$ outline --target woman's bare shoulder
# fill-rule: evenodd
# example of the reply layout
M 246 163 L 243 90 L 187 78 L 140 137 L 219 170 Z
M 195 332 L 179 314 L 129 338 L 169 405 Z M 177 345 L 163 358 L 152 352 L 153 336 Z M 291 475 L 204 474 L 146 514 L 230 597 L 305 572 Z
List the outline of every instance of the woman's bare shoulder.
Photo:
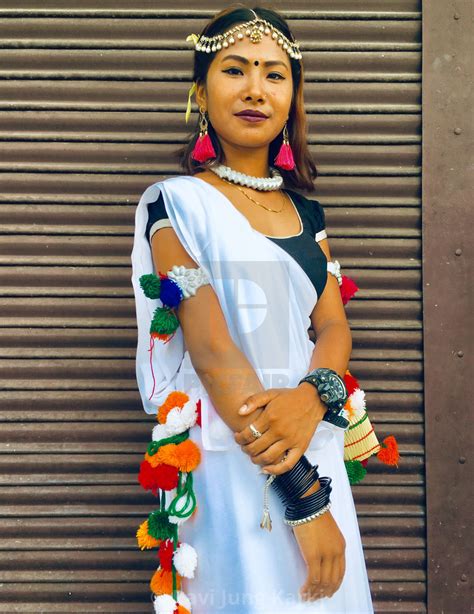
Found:
M 216 185 L 218 181 L 218 179 L 215 174 L 211 171 L 199 171 L 192 176 L 203 180 L 212 185 Z

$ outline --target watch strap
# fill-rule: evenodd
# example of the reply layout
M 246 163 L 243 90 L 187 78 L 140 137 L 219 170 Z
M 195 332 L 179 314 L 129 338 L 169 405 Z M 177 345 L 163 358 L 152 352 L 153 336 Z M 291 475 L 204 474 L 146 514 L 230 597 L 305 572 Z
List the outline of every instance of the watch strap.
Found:
M 344 429 L 346 429 L 349 425 L 349 421 L 341 415 L 331 411 L 332 410 L 328 410 L 323 417 L 322 420 Z

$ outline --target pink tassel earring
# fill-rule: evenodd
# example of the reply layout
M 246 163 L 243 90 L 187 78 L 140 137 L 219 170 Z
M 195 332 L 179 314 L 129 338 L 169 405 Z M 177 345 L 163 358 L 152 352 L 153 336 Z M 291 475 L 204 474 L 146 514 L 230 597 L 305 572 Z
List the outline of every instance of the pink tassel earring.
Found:
M 200 117 L 199 121 L 200 125 L 200 134 L 196 142 L 192 152 L 192 158 L 199 162 L 203 162 L 210 158 L 216 157 L 216 153 L 212 144 L 212 142 L 207 130 L 208 126 L 208 122 L 205 115 L 205 110 L 200 106 Z
M 287 124 L 286 122 L 283 131 L 283 141 L 281 147 L 277 156 L 274 161 L 275 165 L 285 170 L 292 170 L 295 168 L 295 164 L 293 154 L 291 147 L 289 143 L 289 138 L 288 133 Z

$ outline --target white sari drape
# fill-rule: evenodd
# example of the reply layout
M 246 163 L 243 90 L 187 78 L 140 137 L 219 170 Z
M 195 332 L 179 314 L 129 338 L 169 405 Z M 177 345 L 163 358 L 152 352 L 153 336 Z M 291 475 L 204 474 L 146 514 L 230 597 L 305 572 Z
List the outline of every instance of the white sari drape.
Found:
M 316 290 L 304 270 L 286 251 L 252 227 L 248 221 L 219 190 L 197 177 L 179 176 L 150 185 L 141 196 L 136 212 L 134 244 L 132 254 L 132 281 L 135 295 L 138 332 L 136 369 L 138 385 L 145 411 L 153 414 L 171 390 L 180 390 L 201 401 L 202 428 L 193 427 L 192 436 L 203 450 L 202 463 L 195 472 L 195 484 L 200 512 L 195 521 L 185 523 L 182 528 L 193 545 L 212 561 L 212 569 L 205 571 L 201 562 L 197 576 L 189 582 L 188 594 L 195 595 L 193 612 L 273 612 L 373 612 L 354 505 L 343 462 L 343 430 L 321 421 L 305 455 L 320 465 L 319 473 L 333 478 L 332 512 L 348 542 L 347 570 L 344 582 L 333 598 L 310 602 L 298 602 L 298 589 L 303 584 L 305 567 L 291 531 L 281 520 L 283 511 L 275 493 L 269 491 L 274 530 L 270 533 L 259 528 L 264 477 L 234 442 L 232 431 L 219 416 L 192 365 L 180 327 L 170 342 L 155 341 L 150 367 L 149 328 L 154 309 L 162 303 L 145 297 L 138 281 L 141 275 L 155 272 L 150 247 L 144 233 L 148 217 L 147 204 L 156 200 L 161 190 L 170 222 L 185 250 L 206 273 L 219 300 L 231 337 L 253 366 L 264 388 L 293 387 L 307 373 L 314 345 L 309 338 L 310 315 L 318 299 Z M 231 603 L 229 595 L 237 592 L 239 604 Z M 221 589 L 228 596 L 212 603 Z M 196 326 L 213 326 L 210 322 L 196 322 Z M 257 594 L 262 596 L 264 604 L 257 603 Z M 217 547 L 225 550 L 219 556 Z M 246 593 L 247 603 L 241 603 Z

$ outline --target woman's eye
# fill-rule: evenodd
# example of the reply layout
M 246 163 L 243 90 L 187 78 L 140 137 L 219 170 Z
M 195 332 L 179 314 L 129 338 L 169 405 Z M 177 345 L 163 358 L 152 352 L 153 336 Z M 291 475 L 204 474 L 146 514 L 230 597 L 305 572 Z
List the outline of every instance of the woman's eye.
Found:
M 273 72 L 268 75 L 272 78 L 275 78 L 275 75 L 279 80 L 283 80 L 284 78 L 283 76 L 278 73 L 274 72 Z M 230 71 L 237 71 L 241 73 L 243 72 L 240 69 L 236 68 L 230 68 L 223 71 L 225 73 L 233 74 L 235 73 L 230 73 Z

